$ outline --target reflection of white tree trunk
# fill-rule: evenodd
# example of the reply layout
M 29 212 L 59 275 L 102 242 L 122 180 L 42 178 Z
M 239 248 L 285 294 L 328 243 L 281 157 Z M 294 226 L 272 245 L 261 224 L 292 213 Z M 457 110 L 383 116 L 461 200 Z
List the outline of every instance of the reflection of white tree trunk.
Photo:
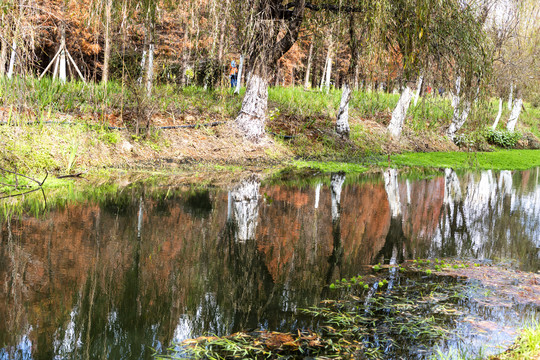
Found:
M 512 177 L 512 172 L 508 170 L 503 170 L 500 174 L 498 186 L 503 195 L 510 195 L 512 191 L 512 186 L 513 182 Z
M 228 198 L 227 215 L 227 221 L 231 221 L 232 219 L 232 203 L 233 205 L 232 199 L 232 195 L 230 190 L 228 193 Z
M 402 93 L 394 111 L 393 111 L 391 120 L 388 126 L 389 131 L 392 136 L 398 138 L 401 134 L 404 123 L 411 100 L 413 93 L 410 87 L 406 86 L 405 90 Z
M 387 193 L 389 203 L 392 217 L 396 218 L 401 215 L 401 205 L 400 201 L 398 181 L 397 174 L 397 169 L 387 169 L 383 174 L 385 182 L 385 189 Z
M 461 201 L 462 196 L 461 191 L 460 183 L 456 173 L 453 169 L 447 168 L 445 170 L 445 190 L 443 204 L 448 205 L 452 204 L 456 201 Z
M 339 220 L 341 212 L 341 197 L 342 187 L 344 183 L 345 179 L 345 174 L 338 173 L 336 174 L 332 174 L 331 179 L 331 201 L 332 219 L 335 223 L 335 221 Z
M 322 183 L 318 183 L 316 186 L 315 193 L 315 203 L 314 208 L 318 210 L 320 197 L 320 192 L 322 187 Z
M 139 239 L 141 238 L 141 234 L 143 221 L 144 211 L 143 199 L 141 196 L 140 200 L 138 213 L 137 230 L 137 238 Z
M 507 130 L 513 133 L 521 112 L 523 104 L 523 100 L 519 97 L 515 102 L 514 106 L 511 112 L 507 125 Z
M 258 220 L 260 179 L 253 177 L 245 180 L 231 191 L 234 218 L 237 225 L 237 240 L 244 241 L 254 239 Z

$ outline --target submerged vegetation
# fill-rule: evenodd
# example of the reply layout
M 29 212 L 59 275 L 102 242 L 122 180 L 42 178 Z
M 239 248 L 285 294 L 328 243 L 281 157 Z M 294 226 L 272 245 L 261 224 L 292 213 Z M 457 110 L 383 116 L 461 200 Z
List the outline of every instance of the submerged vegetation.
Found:
M 498 307 L 508 308 L 507 295 L 498 293 L 498 289 L 504 289 L 511 281 L 502 281 L 495 287 L 474 277 L 473 271 L 490 273 L 495 276 L 508 270 L 479 263 L 440 259 L 419 259 L 394 266 L 375 265 L 376 275 L 369 274 L 335 281 L 326 288 L 327 299 L 321 301 L 320 305 L 300 310 L 300 315 L 307 316 L 312 319 L 311 326 L 291 333 L 281 333 L 264 330 L 238 333 L 228 336 L 208 336 L 187 340 L 169 349 L 165 355 L 157 355 L 158 359 L 198 358 L 211 359 L 249 358 L 256 359 L 299 358 L 347 358 L 376 359 L 400 357 L 410 359 L 446 359 L 448 354 L 459 353 L 460 345 L 467 337 L 476 337 L 476 332 L 481 333 L 500 331 L 496 324 L 482 319 L 483 307 L 495 312 Z M 505 354 L 493 356 L 489 359 L 532 359 L 540 354 L 537 327 L 532 326 L 525 330 L 515 344 Z M 460 359 L 479 359 L 500 351 L 496 343 L 469 348 L 468 353 L 459 355 Z M 525 286 L 529 281 L 519 281 Z M 531 288 L 521 287 L 531 292 Z

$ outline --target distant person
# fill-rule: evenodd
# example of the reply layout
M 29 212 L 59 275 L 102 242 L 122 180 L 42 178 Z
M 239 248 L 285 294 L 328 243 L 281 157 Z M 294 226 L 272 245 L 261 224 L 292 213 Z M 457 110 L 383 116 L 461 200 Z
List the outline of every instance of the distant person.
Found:
M 440 96 L 442 97 L 443 96 L 445 91 L 444 88 L 441 87 L 438 89 L 439 95 Z
M 233 59 L 232 63 L 231 61 L 230 74 L 231 88 L 235 88 L 237 85 L 238 69 L 236 65 L 236 63 Z

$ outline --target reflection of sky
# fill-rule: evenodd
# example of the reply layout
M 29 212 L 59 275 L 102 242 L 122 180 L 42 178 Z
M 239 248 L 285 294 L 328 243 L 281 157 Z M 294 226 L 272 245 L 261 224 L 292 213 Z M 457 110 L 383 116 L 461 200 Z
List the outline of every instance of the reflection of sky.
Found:
M 27 334 L 22 336 L 20 342 L 16 346 L 12 347 L 7 347 L 0 349 L 0 360 L 28 360 L 32 359 L 32 343 Z M 32 330 L 30 329 L 28 333 Z

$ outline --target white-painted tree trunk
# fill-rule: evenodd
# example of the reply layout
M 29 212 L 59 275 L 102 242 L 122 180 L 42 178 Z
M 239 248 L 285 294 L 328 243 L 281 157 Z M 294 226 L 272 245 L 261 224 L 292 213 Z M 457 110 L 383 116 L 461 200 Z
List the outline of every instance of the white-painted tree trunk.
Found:
M 513 87 L 514 89 L 513 83 L 511 83 L 507 107 L 508 107 L 508 110 L 512 110 L 513 98 Z
M 268 87 L 267 80 L 263 77 L 257 74 L 253 73 L 249 79 L 241 110 L 235 121 L 237 126 L 250 141 L 257 142 L 264 136 L 266 115 L 268 98 Z
M 140 67 L 141 71 L 141 75 L 137 80 L 139 84 L 141 84 L 143 79 L 143 74 L 145 73 L 146 69 L 145 67 L 147 54 L 146 48 L 143 48 L 143 50 Z M 185 76 L 185 73 L 184 74 Z
M 446 205 L 449 205 L 456 201 L 460 201 L 462 197 L 460 183 L 457 175 L 454 170 L 450 168 L 445 168 L 445 190 L 443 203 Z
M 492 129 L 495 130 L 500 120 L 502 114 L 503 102 L 502 98 L 500 98 L 499 104 L 499 108 L 497 116 L 492 126 Z
M 341 211 L 341 195 L 342 189 L 345 179 L 345 174 L 341 173 L 331 174 L 331 204 L 332 218 L 333 222 L 338 221 L 340 217 Z
M 6 73 L 7 56 L 8 52 L 7 53 L 8 47 L 7 43 L 2 42 L 1 38 L 0 40 L 0 44 L 2 45 L 2 47 L 0 51 L 0 79 L 2 76 L 3 78 Z
M 417 85 L 417 87 L 415 95 L 414 106 L 416 106 L 418 101 L 423 84 L 423 79 L 424 79 L 423 75 L 421 75 L 418 80 Z
M 17 44 L 14 39 L 13 42 L 11 56 L 7 75 L 8 79 L 11 79 L 13 75 L 15 62 L 17 54 L 16 55 Z
M 311 87 L 310 84 L 310 75 L 312 63 L 312 61 L 313 47 L 314 47 L 313 40 L 310 44 L 309 52 L 308 55 L 308 59 L 305 76 L 304 83 L 304 87 L 305 89 L 309 89 Z
M 518 98 L 515 102 L 508 121 L 507 126 L 507 130 L 511 132 L 514 132 L 515 128 L 521 112 L 523 104 L 522 98 Z
M 461 77 L 459 77 L 456 79 L 455 88 L 455 92 L 452 97 L 452 106 L 454 109 L 459 105 L 459 101 L 461 84 Z
M 347 82 L 345 82 L 343 86 L 341 99 L 339 108 L 337 116 L 336 127 L 336 131 L 340 136 L 349 138 L 350 129 L 349 122 L 349 104 L 352 92 Z
M 147 95 L 149 96 L 151 95 L 153 80 L 154 55 L 154 46 L 155 46 L 153 41 L 149 44 L 148 57 L 148 65 L 146 79 L 147 84 L 146 85 Z
M 458 100 L 458 106 L 454 108 L 454 112 L 451 124 L 447 132 L 447 136 L 452 140 L 454 140 L 456 132 L 463 126 L 467 119 L 471 109 L 471 105 L 470 101 L 466 100 L 461 108 Z
M 454 97 L 453 95 L 452 105 L 454 109 L 452 121 L 448 130 L 447 131 L 447 136 L 453 141 L 455 137 L 456 132 L 461 128 L 466 121 L 470 112 L 471 108 L 471 102 L 465 99 L 462 105 L 460 96 L 461 90 L 461 77 L 456 78 L 456 87 Z
M 328 58 L 327 56 L 325 64 L 323 68 L 323 72 L 321 77 L 319 87 L 319 91 L 322 91 L 324 83 L 324 80 L 326 76 L 326 72 L 328 60 Z
M 260 180 L 254 177 L 245 180 L 239 185 L 231 191 L 233 211 L 235 220 L 237 225 L 236 239 L 239 241 L 245 241 L 255 239 L 256 229 L 258 222 L 259 198 Z
M 359 80 L 360 66 L 357 62 L 355 69 L 354 70 L 354 88 L 357 92 L 359 89 Z
M 405 89 L 401 95 L 396 107 L 393 112 L 392 116 L 388 129 L 391 135 L 396 138 L 399 138 L 401 134 L 408 109 L 409 108 L 412 96 L 412 91 L 410 87 L 406 85 Z
M 384 171 L 383 175 L 385 183 L 385 188 L 387 195 L 391 212 L 391 217 L 396 218 L 401 215 L 401 205 L 399 193 L 399 188 L 398 184 L 397 171 L 396 169 L 389 169 Z
M 331 49 L 329 48 L 329 54 L 327 65 L 325 83 L 324 87 L 327 94 L 329 92 L 331 79 L 332 65 Z
M 244 55 L 242 55 L 240 56 L 238 72 L 237 77 L 237 84 L 234 92 L 235 94 L 239 94 L 240 92 L 242 79 L 244 60 Z

